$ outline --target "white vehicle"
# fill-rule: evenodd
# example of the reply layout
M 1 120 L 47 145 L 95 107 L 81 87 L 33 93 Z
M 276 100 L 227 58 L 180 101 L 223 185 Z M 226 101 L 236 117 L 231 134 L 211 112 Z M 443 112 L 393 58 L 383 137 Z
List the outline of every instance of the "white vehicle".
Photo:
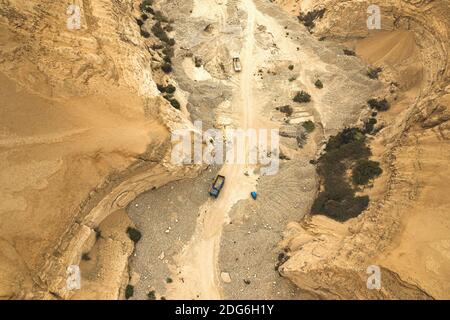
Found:
M 239 57 L 234 57 L 233 60 L 233 67 L 235 71 L 236 72 L 240 72 L 242 69 L 241 63 Z

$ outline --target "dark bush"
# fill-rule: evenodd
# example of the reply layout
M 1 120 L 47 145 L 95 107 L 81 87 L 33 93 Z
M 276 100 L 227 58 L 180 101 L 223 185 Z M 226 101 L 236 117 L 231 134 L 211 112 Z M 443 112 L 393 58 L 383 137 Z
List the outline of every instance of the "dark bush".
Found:
M 344 54 L 348 56 L 356 56 L 356 55 L 355 51 L 348 49 L 343 49 Z
M 174 108 L 179 110 L 181 106 L 179 102 L 175 99 L 170 99 L 169 101 L 170 103 Z
M 356 196 L 356 191 L 351 183 L 349 183 L 347 177 L 347 170 L 352 167 L 353 163 L 362 163 L 359 161 L 366 161 L 371 154 L 369 147 L 366 144 L 366 140 L 362 131 L 357 128 L 346 128 L 340 132 L 335 136 L 330 137 L 325 148 L 326 153 L 321 156 L 317 163 L 317 169 L 322 181 L 323 189 L 314 202 L 311 211 L 312 214 L 324 214 L 339 221 L 344 221 L 357 216 L 366 209 L 369 203 L 369 197 L 365 196 Z
M 140 240 L 142 236 L 140 231 L 132 227 L 128 227 L 127 229 L 127 233 L 130 239 L 135 243 L 136 243 Z
M 363 140 L 365 139 L 364 135 L 360 129 L 356 128 L 345 128 L 335 136 L 331 136 L 326 146 L 326 151 L 331 151 L 337 149 L 338 149 L 343 145 L 358 141 Z
M 89 253 L 83 253 L 81 258 L 82 258 L 83 261 L 89 261 L 91 260 L 91 256 L 90 258 Z
M 141 19 L 140 19 L 136 19 L 136 23 L 137 23 L 140 28 L 144 23 Z
M 324 9 L 316 10 L 311 11 L 306 13 L 307 14 L 301 13 L 298 17 L 298 19 L 310 30 L 315 27 L 315 20 L 317 19 L 321 19 L 324 15 L 326 11 L 325 7 Z
M 288 69 L 292 71 L 294 69 L 294 65 L 290 65 L 289 64 Z
M 169 46 L 174 46 L 176 43 L 175 39 L 171 38 L 170 37 L 167 41 L 167 44 L 171 45 Z
M 322 89 L 323 87 L 323 83 L 321 82 L 322 81 L 318 79 L 314 84 L 315 84 L 316 88 Z
M 163 60 L 167 63 L 171 64 L 172 62 L 171 58 L 168 56 L 164 56 Z
M 309 121 L 304 122 L 302 125 L 305 130 L 309 133 L 313 132 L 315 129 L 315 125 L 313 121 L 307 120 Z
M 172 278 L 168 277 L 166 279 L 166 283 L 172 283 L 173 282 Z
M 169 63 L 165 62 L 161 67 L 161 68 L 163 71 L 163 72 L 167 74 L 172 72 L 173 70 L 172 65 Z
M 368 72 L 367 73 L 368 77 L 372 79 L 378 79 L 380 71 L 381 72 L 382 72 L 382 68 L 378 67 L 379 68 L 369 68 Z
M 167 23 L 169 22 L 169 19 L 160 11 L 155 11 L 154 13 L 154 17 L 158 22 L 162 22 Z
M 174 56 L 174 49 L 171 47 L 170 46 L 166 46 L 162 51 L 163 54 L 171 58 L 175 57 Z
M 151 300 L 156 300 L 156 295 L 154 290 L 150 291 L 147 295 L 148 299 Z
M 158 22 L 153 25 L 152 29 L 151 29 L 154 35 L 163 42 L 168 43 L 169 39 L 169 38 L 167 35 L 160 22 Z
M 151 6 L 153 5 L 153 0 L 145 0 L 141 3 L 140 8 L 140 10 L 143 12 L 152 12 L 153 10 Z
M 171 84 L 167 85 L 165 88 L 165 92 L 169 94 L 173 94 L 176 90 L 176 87 Z
M 125 299 L 127 299 L 127 300 L 133 296 L 134 294 L 134 286 L 130 285 L 127 285 L 125 291 Z
M 368 102 L 368 105 L 372 108 L 377 110 L 378 111 L 385 111 L 389 110 L 390 106 L 389 102 L 385 99 L 381 100 L 374 99 L 370 99 Z
M 101 232 L 99 228 L 94 228 L 94 229 L 96 240 L 98 240 L 102 237 Z
M 356 165 L 352 171 L 352 179 L 354 184 L 359 185 L 365 185 L 369 183 L 373 179 L 381 175 L 382 173 L 379 162 L 364 159 L 362 160 L 358 160 Z
M 301 103 L 306 103 L 311 101 L 311 95 L 304 91 L 299 91 L 293 99 L 294 102 Z
M 284 113 L 288 116 L 291 116 L 293 112 L 293 108 L 289 105 L 285 105 L 285 106 L 278 107 L 275 109 L 283 113 Z
M 150 33 L 149 33 L 146 31 L 141 29 L 140 32 L 141 36 L 145 38 L 149 38 L 150 37 Z

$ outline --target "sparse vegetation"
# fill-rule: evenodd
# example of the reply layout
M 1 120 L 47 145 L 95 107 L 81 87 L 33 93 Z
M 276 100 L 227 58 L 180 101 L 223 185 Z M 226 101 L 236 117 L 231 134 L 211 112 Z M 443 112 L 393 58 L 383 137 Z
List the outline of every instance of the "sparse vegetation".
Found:
M 127 285 L 125 291 L 125 299 L 127 299 L 127 300 L 133 296 L 134 294 L 134 286 L 130 285 Z
M 166 278 L 166 283 L 170 284 L 171 283 L 173 282 L 173 279 L 169 277 Z
M 368 102 L 368 104 L 372 109 L 376 109 L 378 111 L 385 111 L 389 110 L 390 106 L 389 102 L 385 99 L 381 100 L 374 99 L 370 99 Z
M 315 125 L 313 121 L 309 120 L 305 122 L 302 125 L 305 130 L 309 133 L 312 133 L 315 129 Z
M 285 106 L 278 107 L 275 109 L 283 113 L 284 113 L 288 116 L 291 116 L 293 112 L 293 108 L 289 105 L 285 105 Z
M 346 128 L 335 136 L 330 137 L 325 149 L 326 153 L 319 158 L 317 165 L 317 169 L 322 181 L 323 189 L 315 201 L 312 208 L 312 214 L 324 214 L 339 221 L 344 221 L 357 216 L 366 209 L 369 203 L 369 196 L 356 196 L 356 190 L 347 178 L 347 171 L 356 163 L 363 163 L 359 161 L 366 161 L 371 154 L 370 150 L 366 144 L 366 139 L 364 134 L 359 128 Z
M 153 4 L 153 0 L 145 0 L 141 3 L 140 8 L 140 10 L 143 12 L 147 12 L 149 13 L 153 12 L 152 6 Z
M 324 14 L 325 14 L 326 10 L 324 7 L 323 9 L 310 11 L 305 14 L 304 13 L 300 13 L 298 17 L 299 21 L 303 23 L 309 30 L 313 29 L 315 26 L 315 20 L 323 18 Z
M 166 62 L 161 66 L 161 70 L 165 73 L 167 74 L 172 72 L 173 70 L 172 65 L 170 63 Z
M 177 101 L 179 100 L 174 99 L 170 99 L 169 101 L 170 103 L 174 108 L 179 110 L 181 106 L 179 102 Z
M 294 102 L 301 103 L 307 103 L 311 101 L 311 95 L 304 91 L 299 91 L 293 99 Z
M 161 93 L 165 93 L 172 94 L 176 91 L 176 87 L 171 84 L 170 84 L 166 86 L 162 86 L 164 85 L 157 84 L 157 88 Z
M 343 49 L 344 54 L 348 56 L 356 56 L 356 52 L 352 50 L 348 49 Z
M 288 69 L 292 71 L 294 69 L 294 65 L 290 65 L 289 64 Z
M 323 88 L 323 84 L 321 80 L 319 79 L 317 80 L 316 80 L 314 84 L 316 88 L 321 89 Z
M 128 227 L 127 229 L 127 233 L 130 239 L 135 243 L 139 242 L 140 238 L 141 240 L 142 235 L 140 231 L 132 227 Z
M 156 294 L 154 290 L 153 290 L 151 291 L 147 294 L 148 301 L 149 300 L 156 300 Z
M 89 261 L 91 260 L 91 256 L 90 258 L 89 253 L 83 253 L 81 258 L 82 258 L 83 261 Z
M 102 236 L 101 232 L 99 228 L 95 228 L 93 229 L 95 233 L 96 240 L 99 240 Z
M 365 185 L 375 178 L 381 175 L 383 171 L 380 167 L 379 162 L 364 159 L 362 160 L 358 160 L 355 166 L 352 171 L 352 175 L 353 183 L 357 185 Z
M 372 79 L 378 79 L 380 71 L 381 72 L 382 72 L 382 68 L 378 67 L 376 68 L 369 68 L 368 72 L 367 73 L 368 77 Z

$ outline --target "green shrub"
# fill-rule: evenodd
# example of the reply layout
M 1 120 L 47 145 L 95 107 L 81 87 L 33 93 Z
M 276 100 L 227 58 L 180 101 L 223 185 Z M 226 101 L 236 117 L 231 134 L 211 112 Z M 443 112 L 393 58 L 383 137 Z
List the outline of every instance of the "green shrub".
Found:
M 356 55 L 355 51 L 348 49 L 343 49 L 344 54 L 350 56 L 356 56 Z
M 369 101 L 368 99 L 368 105 L 372 108 L 377 110 L 378 111 L 385 111 L 389 110 L 390 106 L 389 102 L 385 99 L 381 100 L 374 99 L 370 99 Z
M 381 175 L 382 173 L 379 162 L 364 159 L 362 160 L 358 160 L 356 165 L 352 171 L 352 179 L 354 184 L 359 185 L 366 185 L 373 179 Z
M 167 44 L 171 45 L 169 46 L 174 46 L 176 43 L 175 39 L 171 38 L 170 37 L 167 41 Z
M 324 214 L 338 221 L 344 221 L 357 216 L 366 209 L 369 203 L 369 197 L 365 196 L 356 196 L 356 190 L 353 185 L 349 183 L 346 174 L 348 169 L 352 168 L 353 163 L 359 164 L 367 160 L 371 153 L 369 148 L 366 144 L 366 140 L 362 131 L 357 128 L 346 128 L 340 132 L 335 136 L 330 137 L 325 148 L 326 153 L 321 156 L 317 162 L 317 171 L 321 178 L 323 189 L 315 200 L 311 210 L 311 214 Z M 363 176 L 367 176 L 366 171 L 363 170 Z
M 174 108 L 179 110 L 181 107 L 180 103 L 175 99 L 174 98 L 169 100 L 170 103 Z
M 95 233 L 95 237 L 97 241 L 98 240 L 103 237 L 102 236 L 100 229 L 97 227 L 93 229 Z
M 125 290 L 125 299 L 127 299 L 127 300 L 133 296 L 134 294 L 134 286 L 130 285 L 127 285 L 126 289 Z
M 167 74 L 172 72 L 173 70 L 172 65 L 169 63 L 165 62 L 161 67 L 162 71 Z
M 135 243 L 139 242 L 140 238 L 141 240 L 142 235 L 140 231 L 132 227 L 128 227 L 127 229 L 127 233 L 130 239 Z
M 89 253 L 83 253 L 81 258 L 82 258 L 83 261 L 89 261 L 91 260 L 91 256 L 90 258 Z
M 376 68 L 369 68 L 368 72 L 367 73 L 368 77 L 372 79 L 378 79 L 380 71 L 381 72 L 382 72 L 382 68 L 378 67 Z
M 141 36 L 145 38 L 149 38 L 150 37 L 150 33 L 149 33 L 146 31 L 141 29 L 140 32 Z
M 150 291 L 147 295 L 148 299 L 151 300 L 156 300 L 156 295 L 154 290 Z
M 322 89 L 323 87 L 323 83 L 321 82 L 322 81 L 318 79 L 314 84 L 315 84 L 316 88 Z
M 308 93 L 304 91 L 299 91 L 293 99 L 294 102 L 301 103 L 306 103 L 311 101 L 311 97 Z
M 152 12 L 153 10 L 151 6 L 153 5 L 153 0 L 145 0 L 141 3 L 140 8 L 140 10 L 143 12 Z
M 315 129 L 315 125 L 313 121 L 307 120 L 309 121 L 304 122 L 302 125 L 305 130 L 309 133 L 313 132 Z
M 167 43 L 169 40 L 169 38 L 167 34 L 163 28 L 160 22 L 158 22 L 153 25 L 152 29 L 151 29 L 154 35 L 163 42 Z
M 165 92 L 169 94 L 173 94 L 176 90 L 176 87 L 171 84 L 167 85 L 165 88 Z
M 173 47 L 167 46 L 162 50 L 162 52 L 163 54 L 171 58 L 175 57 L 174 56 L 174 51 Z
M 276 107 L 276 110 L 281 111 L 279 112 L 285 113 L 288 117 L 292 115 L 293 111 L 293 108 L 289 105 L 284 105 L 286 106 Z
M 317 19 L 321 19 L 324 15 L 326 11 L 325 7 L 324 9 L 310 11 L 305 14 L 304 13 L 300 13 L 298 17 L 299 20 L 310 30 L 315 27 L 315 20 Z
M 154 17 L 158 22 L 162 22 L 167 23 L 169 22 L 169 19 L 160 11 L 155 11 L 154 13 Z

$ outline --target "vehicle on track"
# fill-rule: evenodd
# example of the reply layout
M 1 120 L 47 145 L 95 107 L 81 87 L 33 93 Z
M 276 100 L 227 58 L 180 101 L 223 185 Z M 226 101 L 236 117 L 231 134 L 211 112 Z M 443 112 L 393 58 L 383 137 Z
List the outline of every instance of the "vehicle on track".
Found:
M 211 196 L 217 199 L 223 187 L 225 182 L 225 177 L 221 175 L 218 175 L 215 180 L 209 193 L 210 193 Z

